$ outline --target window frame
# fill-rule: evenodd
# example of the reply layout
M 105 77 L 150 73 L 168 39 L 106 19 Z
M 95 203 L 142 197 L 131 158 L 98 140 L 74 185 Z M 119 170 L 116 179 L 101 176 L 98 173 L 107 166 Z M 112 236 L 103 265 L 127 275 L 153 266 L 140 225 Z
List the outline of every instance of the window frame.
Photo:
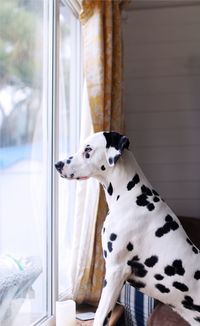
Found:
M 59 97 L 59 61 L 60 57 L 59 52 L 59 30 L 60 2 L 62 2 L 64 6 L 68 6 L 77 19 L 78 19 L 81 8 L 79 0 L 55 0 L 48 3 L 49 7 L 48 12 L 49 17 L 48 40 L 48 69 L 47 102 L 48 121 L 47 136 L 49 140 L 49 152 L 47 160 L 48 164 L 48 171 L 47 173 L 49 181 L 47 187 L 48 205 L 47 212 L 48 216 L 47 221 L 48 234 L 47 245 L 48 250 L 47 265 L 48 284 L 47 289 L 47 316 L 38 322 L 37 322 L 32 325 L 55 326 L 55 321 L 56 301 L 59 300 L 58 285 L 59 278 L 58 263 L 58 212 L 58 186 L 56 172 L 53 163 L 58 159 L 59 139 Z M 81 94 L 83 83 L 82 57 L 81 44 L 81 25 L 77 30 L 78 33 L 77 37 L 79 45 L 77 53 L 78 64 L 76 65 L 81 69 L 76 69 L 75 78 L 81 81 L 77 90 L 78 95 L 77 106 L 79 109 L 75 118 L 80 120 Z

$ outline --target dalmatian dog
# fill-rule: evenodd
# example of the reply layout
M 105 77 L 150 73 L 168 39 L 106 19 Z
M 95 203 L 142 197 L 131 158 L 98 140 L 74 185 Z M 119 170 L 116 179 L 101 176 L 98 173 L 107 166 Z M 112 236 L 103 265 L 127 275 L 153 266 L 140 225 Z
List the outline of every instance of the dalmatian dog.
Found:
M 106 269 L 104 285 L 94 321 L 94 326 L 107 325 L 113 308 L 126 281 L 142 292 L 164 303 L 169 305 L 191 325 L 200 325 L 200 252 L 188 237 L 174 213 L 151 185 L 141 170 L 129 148 L 129 141 L 127 137 L 115 132 L 98 132 L 87 138 L 80 150 L 74 155 L 62 161 L 57 162 L 55 166 L 61 177 L 72 180 L 84 180 L 91 177 L 96 178 L 104 187 L 109 210 L 102 229 L 102 243 Z

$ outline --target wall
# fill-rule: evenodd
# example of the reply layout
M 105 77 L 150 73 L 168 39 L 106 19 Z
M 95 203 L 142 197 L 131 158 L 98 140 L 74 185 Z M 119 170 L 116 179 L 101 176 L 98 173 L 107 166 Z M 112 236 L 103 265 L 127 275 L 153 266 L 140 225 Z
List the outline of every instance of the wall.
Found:
M 166 6 L 158 8 L 136 9 L 132 6 L 123 15 L 124 68 L 124 97 L 126 132 L 130 139 L 135 156 L 143 170 L 154 186 L 178 215 L 200 217 L 200 31 L 200 5 L 188 6 Z

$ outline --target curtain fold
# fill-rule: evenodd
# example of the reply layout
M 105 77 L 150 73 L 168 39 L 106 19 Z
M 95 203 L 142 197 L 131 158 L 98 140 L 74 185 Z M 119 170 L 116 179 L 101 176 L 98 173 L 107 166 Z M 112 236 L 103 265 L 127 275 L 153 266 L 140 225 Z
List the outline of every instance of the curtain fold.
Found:
M 82 26 L 84 54 L 84 70 L 86 81 L 90 108 L 94 132 L 105 130 L 111 130 L 123 132 L 124 126 L 124 116 L 122 106 L 122 48 L 121 25 L 121 5 L 126 1 L 120 0 L 82 0 L 82 10 L 80 15 L 80 19 Z M 98 210 L 94 219 L 96 223 L 92 252 L 92 258 L 89 268 L 85 269 L 81 280 L 76 298 L 77 302 L 84 302 L 97 304 L 100 297 L 103 282 L 104 272 L 104 262 L 102 254 L 101 237 L 101 231 L 104 220 L 107 213 L 107 206 L 102 188 L 100 188 Z
M 99 192 L 99 184 L 95 179 L 91 178 L 86 181 L 81 181 L 77 183 L 74 218 L 73 225 L 71 229 L 72 235 L 72 245 L 68 253 L 67 259 L 68 277 L 68 285 L 64 299 L 74 299 L 78 302 L 82 302 L 81 293 L 84 293 L 85 289 L 84 287 L 87 286 L 90 275 L 90 269 L 93 259 L 93 245 L 95 237 L 96 221 L 94 217 L 97 212 Z M 93 132 L 87 92 L 86 84 L 84 81 L 82 104 L 81 132 L 80 139 L 80 144 Z
M 84 69 L 87 85 L 94 132 L 105 130 L 114 130 L 120 132 L 124 130 L 124 120 L 122 106 L 122 48 L 121 25 L 121 5 L 125 2 L 121 0 L 82 0 L 82 11 L 80 15 L 80 20 L 82 24 L 84 53 Z

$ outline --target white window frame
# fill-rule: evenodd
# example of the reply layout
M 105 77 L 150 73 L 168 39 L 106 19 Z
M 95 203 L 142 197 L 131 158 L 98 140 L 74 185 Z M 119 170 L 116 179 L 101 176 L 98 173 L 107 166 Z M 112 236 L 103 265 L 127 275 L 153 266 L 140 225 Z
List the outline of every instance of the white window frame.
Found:
M 47 316 L 38 322 L 32 324 L 32 326 L 38 325 L 47 326 L 55 326 L 56 322 L 55 317 L 56 305 L 56 301 L 59 300 L 58 287 L 58 228 L 57 224 L 58 216 L 58 186 L 56 178 L 56 172 L 53 163 L 58 159 L 59 137 L 58 133 L 59 117 L 59 36 L 59 18 L 60 10 L 59 12 L 60 1 L 62 1 L 64 5 L 69 6 L 76 18 L 78 19 L 81 7 L 79 0 L 53 0 L 48 3 L 49 7 L 48 12 L 49 17 L 48 40 L 48 48 L 49 52 L 48 57 L 48 83 L 47 88 L 48 124 L 48 128 L 47 132 L 50 146 L 49 150 L 48 165 L 48 204 L 48 232 L 49 234 L 47 242 L 48 251 L 47 266 L 47 272 L 49 283 L 47 287 Z M 76 73 L 74 78 L 81 81 L 80 82 L 76 107 L 81 107 L 81 92 L 83 81 L 81 69 L 76 69 Z M 77 66 L 82 67 L 81 54 L 81 45 L 77 54 L 79 62 Z M 77 36 L 79 44 L 81 44 L 81 30 L 80 28 Z M 78 112 L 74 118 L 80 120 L 80 116 Z

